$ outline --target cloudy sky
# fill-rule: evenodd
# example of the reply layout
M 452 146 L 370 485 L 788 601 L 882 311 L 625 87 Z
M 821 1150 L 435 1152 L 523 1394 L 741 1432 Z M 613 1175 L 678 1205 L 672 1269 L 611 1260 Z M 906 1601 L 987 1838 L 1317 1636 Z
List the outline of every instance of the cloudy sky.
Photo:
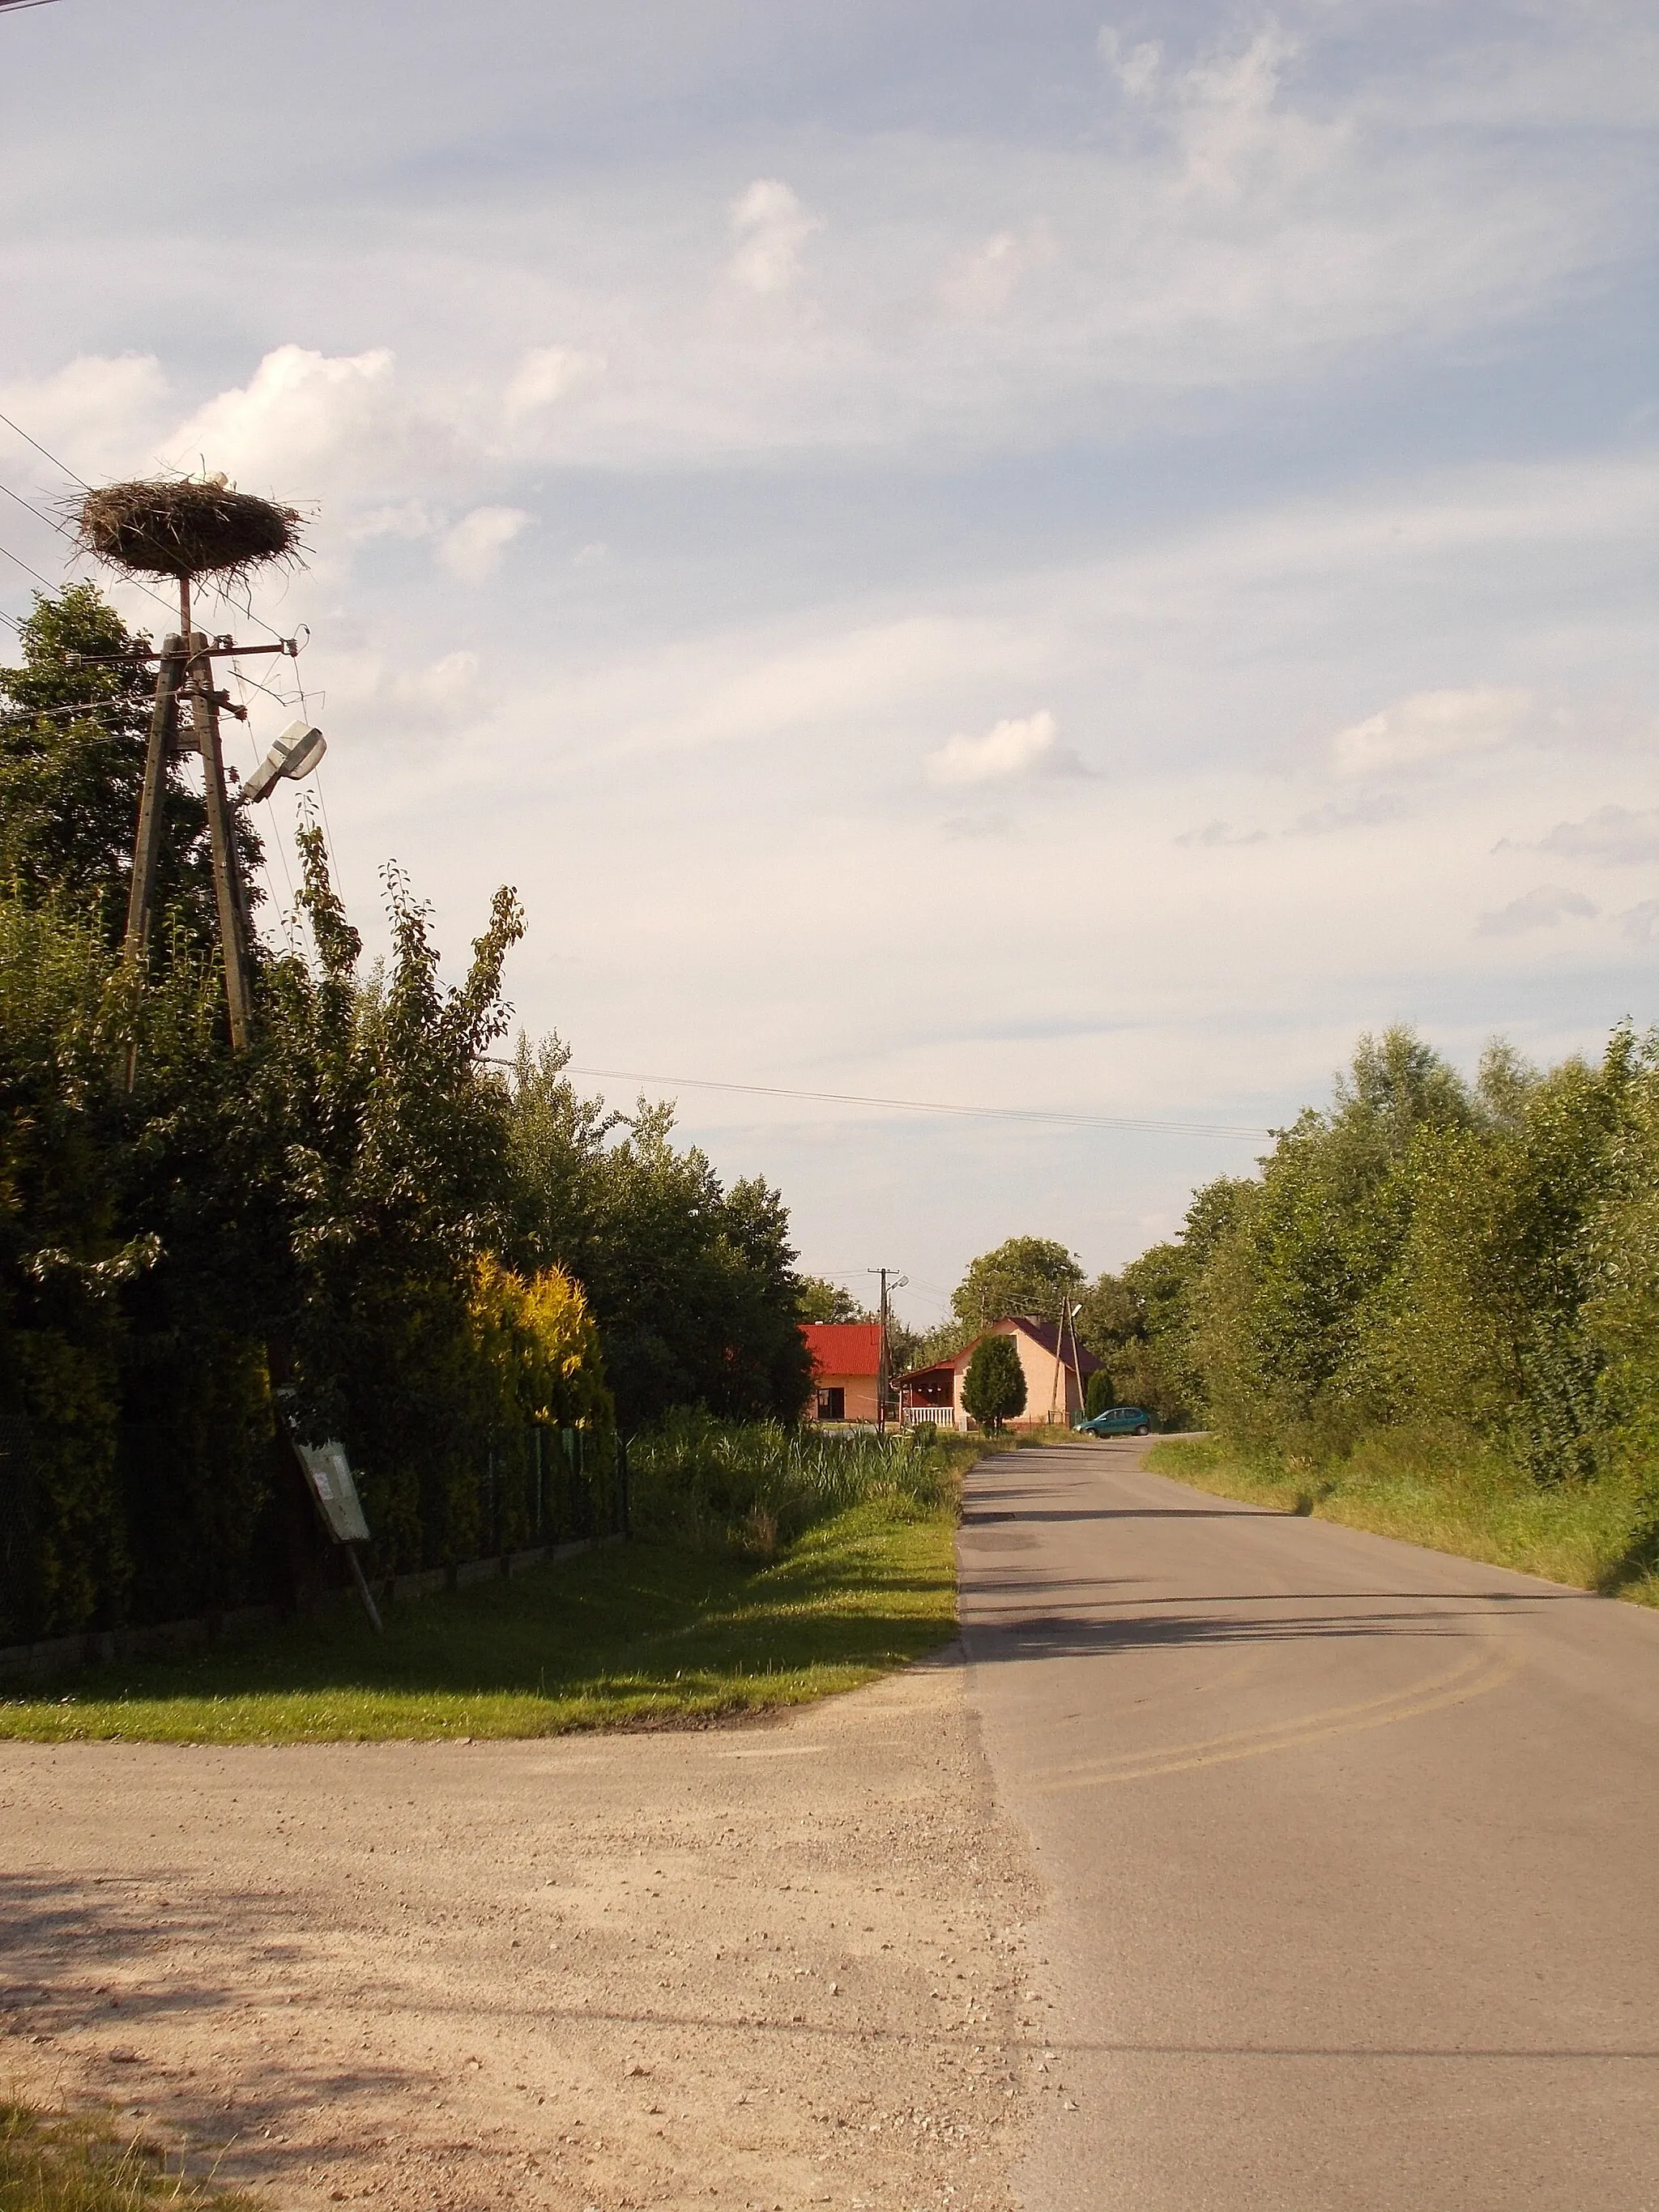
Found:
M 1495 1030 L 1547 1059 L 1654 1018 L 1659 915 L 1653 551 L 1659 492 L 1654 287 L 1659 23 L 1620 0 L 1305 0 L 1283 7 L 917 0 L 404 1 L 66 0 L 0 17 L 0 407 L 63 467 L 0 425 L 0 484 L 46 507 L 82 478 L 200 465 L 315 508 L 307 573 L 259 589 L 254 615 L 312 640 L 298 667 L 331 741 L 322 796 L 353 909 L 372 924 L 386 858 L 410 871 L 459 960 L 499 880 L 520 887 L 532 928 L 510 970 L 520 1019 L 571 1041 L 578 1067 L 1199 1126 L 1178 1131 L 933 1116 L 677 1085 L 683 1125 L 728 1173 L 763 1170 L 787 1191 L 807 1265 L 857 1284 L 880 1261 L 911 1274 L 902 1307 L 929 1319 L 969 1256 L 1013 1232 L 1059 1236 L 1092 1268 L 1117 1264 L 1177 1224 L 1193 1184 L 1254 1158 L 1249 1134 L 1320 1097 L 1360 1030 L 1407 1019 L 1466 1066 Z M 0 546 L 56 580 L 69 549 L 44 521 L 0 498 Z M 270 891 L 286 903 L 292 794 L 273 802 Z M 254 692 L 246 763 L 290 711 Z M 0 608 L 27 611 L 30 577 L 3 561 Z

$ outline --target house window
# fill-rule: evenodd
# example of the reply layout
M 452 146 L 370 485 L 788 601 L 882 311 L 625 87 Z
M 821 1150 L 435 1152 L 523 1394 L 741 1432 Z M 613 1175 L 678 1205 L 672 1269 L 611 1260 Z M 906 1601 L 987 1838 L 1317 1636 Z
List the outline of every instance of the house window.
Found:
M 842 1422 L 845 1419 L 845 1394 L 844 1386 L 819 1389 L 817 1398 L 817 1418 L 822 1421 Z

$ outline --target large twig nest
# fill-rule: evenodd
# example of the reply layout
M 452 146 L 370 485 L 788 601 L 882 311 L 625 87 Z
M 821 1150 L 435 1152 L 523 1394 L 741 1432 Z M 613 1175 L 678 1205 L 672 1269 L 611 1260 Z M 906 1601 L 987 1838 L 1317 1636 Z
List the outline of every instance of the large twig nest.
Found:
M 296 562 L 301 552 L 299 512 L 235 490 L 220 478 L 210 481 L 137 481 L 116 483 L 89 492 L 77 512 L 82 544 L 102 560 L 131 572 L 179 577 L 208 574 L 238 575 L 274 561 Z

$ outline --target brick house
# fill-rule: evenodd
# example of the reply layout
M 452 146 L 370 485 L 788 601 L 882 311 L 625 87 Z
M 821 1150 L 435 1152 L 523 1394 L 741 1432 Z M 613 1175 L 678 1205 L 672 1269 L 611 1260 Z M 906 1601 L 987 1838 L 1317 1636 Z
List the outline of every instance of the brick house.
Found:
M 806 1417 L 822 1421 L 876 1422 L 878 1419 L 882 1329 L 878 1322 L 849 1323 L 804 1323 L 801 1330 L 813 1360 L 814 1395 L 805 1409 Z
M 1026 1381 L 1026 1405 L 1023 1413 L 1007 1424 L 1010 1428 L 1035 1427 L 1052 1419 L 1068 1427 L 1082 1414 L 1088 1377 L 1103 1364 L 1096 1356 L 1073 1343 L 1068 1331 L 1062 1341 L 1058 1322 L 1012 1315 L 995 1322 L 985 1334 L 1012 1336 Z M 948 1359 L 897 1376 L 901 1421 L 908 1425 L 929 1423 L 963 1429 L 970 1424 L 961 1405 L 961 1382 L 981 1335 Z

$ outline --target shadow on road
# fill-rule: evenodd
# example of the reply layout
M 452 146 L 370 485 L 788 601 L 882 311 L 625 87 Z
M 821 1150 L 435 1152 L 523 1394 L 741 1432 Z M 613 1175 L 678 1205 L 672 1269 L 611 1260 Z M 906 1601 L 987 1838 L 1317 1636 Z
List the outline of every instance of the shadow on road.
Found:
M 1164 1612 L 1149 1618 L 1100 1620 L 1066 1613 L 975 1621 L 971 1634 L 971 1656 L 976 1663 L 1055 1657 L 1079 1657 L 1155 1647 L 1218 1647 L 1408 1637 L 1455 1640 L 1469 1635 L 1466 1623 L 1492 1623 L 1483 1605 L 1401 1613 L 1355 1612 L 1297 1615 L 1265 1620 L 1231 1617 L 1222 1613 Z M 1022 1586 L 1012 1582 L 1004 1587 L 1011 1599 L 1024 1595 Z M 998 1585 L 989 1578 L 981 1584 L 981 1590 L 996 1595 Z

